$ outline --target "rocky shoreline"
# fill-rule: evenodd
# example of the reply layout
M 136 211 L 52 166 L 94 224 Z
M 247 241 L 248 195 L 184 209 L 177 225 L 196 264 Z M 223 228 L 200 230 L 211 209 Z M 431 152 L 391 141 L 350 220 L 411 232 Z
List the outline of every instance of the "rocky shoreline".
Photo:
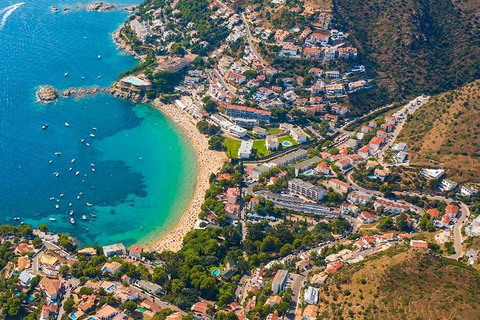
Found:
M 116 7 L 112 4 L 101 2 L 95 2 L 87 5 L 86 8 L 87 11 L 93 11 L 104 12 L 116 10 Z
M 58 90 L 51 86 L 40 86 L 36 93 L 37 101 L 48 104 L 48 103 L 55 102 L 60 97 L 65 98 L 69 98 L 73 96 L 78 99 L 82 98 L 89 95 L 94 95 L 100 92 L 103 93 L 107 93 L 110 91 L 107 89 L 101 88 L 97 86 L 92 87 L 88 88 L 71 88 L 61 91 Z

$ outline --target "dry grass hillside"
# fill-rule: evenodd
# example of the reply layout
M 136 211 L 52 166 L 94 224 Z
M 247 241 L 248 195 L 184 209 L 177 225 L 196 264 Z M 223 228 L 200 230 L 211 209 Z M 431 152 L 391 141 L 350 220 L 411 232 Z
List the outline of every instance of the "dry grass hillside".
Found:
M 456 179 L 463 182 L 470 181 L 480 182 L 480 80 L 451 91 L 433 97 L 429 103 L 418 110 L 412 118 L 408 120 L 400 134 L 397 141 L 408 142 L 411 158 L 411 163 L 415 165 L 438 165 L 447 169 L 449 174 Z
M 425 251 L 418 251 L 404 247 L 390 249 L 352 266 L 347 267 L 337 273 L 320 293 L 320 308 L 323 312 L 321 319 L 380 319 L 384 320 L 413 319 L 420 319 L 424 320 L 433 319 L 479 319 L 480 309 L 480 275 L 477 270 L 465 266 L 455 261 L 431 255 Z
M 396 1 L 384 0 L 333 0 L 335 17 L 350 33 L 350 39 L 363 55 L 368 69 L 377 73 L 376 81 L 382 89 L 388 91 L 390 98 L 399 100 L 426 92 L 435 94 L 453 89 L 480 78 L 480 0 L 400 0 Z

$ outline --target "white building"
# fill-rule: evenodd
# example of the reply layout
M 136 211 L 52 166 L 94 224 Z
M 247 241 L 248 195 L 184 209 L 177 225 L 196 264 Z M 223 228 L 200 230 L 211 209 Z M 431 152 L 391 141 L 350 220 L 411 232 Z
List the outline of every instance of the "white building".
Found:
M 446 192 L 454 190 L 457 186 L 458 184 L 455 182 L 451 180 L 447 179 L 443 179 L 441 182 L 440 188 L 441 190 Z
M 242 159 L 246 159 L 250 158 L 253 146 L 253 141 L 249 140 L 250 141 L 242 141 L 240 147 L 238 151 L 238 158 Z
M 294 127 L 296 128 L 292 128 L 289 134 L 296 142 L 300 144 L 306 142 L 308 139 L 308 135 L 299 127 Z
M 265 141 L 265 145 L 268 150 L 277 150 L 279 146 L 279 142 L 277 137 L 275 136 L 270 135 L 266 137 Z
M 311 286 L 309 286 L 305 292 L 304 295 L 304 300 L 307 304 L 311 304 L 314 305 L 318 303 L 318 299 L 319 289 Z
M 471 197 L 477 194 L 478 191 L 472 187 L 465 185 L 463 185 L 460 190 L 460 192 L 462 196 Z

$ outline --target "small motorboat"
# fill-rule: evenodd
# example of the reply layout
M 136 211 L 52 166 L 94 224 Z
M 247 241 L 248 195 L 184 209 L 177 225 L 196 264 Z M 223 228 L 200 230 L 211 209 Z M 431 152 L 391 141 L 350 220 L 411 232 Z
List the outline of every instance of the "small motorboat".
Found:
M 85 139 L 81 139 L 80 141 L 82 142 L 80 143 L 84 143 Z
M 81 173 L 79 171 L 76 171 L 75 175 L 77 176 Z
M 63 192 L 61 195 L 60 193 L 60 197 L 64 197 L 64 196 Z
M 75 158 L 74 157 L 71 161 L 71 163 L 74 163 L 75 162 Z
M 51 201 L 55 200 L 55 197 L 51 197 L 49 198 Z
M 99 56 L 96 58 L 101 59 L 101 55 L 97 55 Z
M 74 169 L 71 167 L 70 166 L 69 171 L 72 171 Z
M 89 202 L 88 202 L 85 204 L 89 207 L 91 207 L 93 205 Z
M 87 217 L 84 215 L 82 215 L 82 219 L 85 220 L 87 220 Z
M 91 171 L 94 172 L 96 171 L 95 168 L 91 168 Z
M 68 73 L 67 72 L 63 75 L 66 77 L 68 77 Z
M 52 6 L 51 9 L 52 12 L 58 12 L 58 8 L 56 6 Z
M 80 199 L 80 195 L 78 195 L 77 198 L 78 201 Z
M 72 203 L 69 203 L 69 207 L 72 207 Z
M 93 163 L 90 164 L 92 168 L 93 167 L 96 165 Z
M 49 218 L 50 221 L 56 221 L 56 218 Z
M 73 226 L 75 224 L 75 220 L 72 218 L 70 218 L 70 222 Z
M 91 138 L 95 138 L 95 136 L 92 132 L 90 135 Z
M 58 178 L 60 174 L 57 172 L 54 173 L 55 177 L 57 177 Z
M 70 210 L 69 214 L 71 217 L 74 213 L 74 210 Z
M 69 127 L 71 125 L 67 122 L 66 121 L 64 125 L 67 127 Z
M 89 147 L 91 145 L 88 143 L 86 143 L 86 146 Z
M 49 160 L 49 164 L 52 164 L 53 162 L 53 160 Z
M 96 217 L 96 214 L 92 213 L 90 213 L 91 218 L 92 217 Z
M 61 154 L 61 152 L 55 152 L 55 154 L 54 152 L 55 156 L 60 156 Z
M 21 219 L 19 217 L 15 217 L 14 220 L 17 221 Z
M 65 7 L 63 10 L 64 13 L 66 13 L 70 11 L 71 9 L 69 7 Z
M 98 129 L 96 127 L 92 127 L 92 130 L 96 131 Z
M 59 205 L 57 203 L 55 206 L 56 209 L 59 209 Z
M 43 131 L 44 130 L 48 128 L 49 125 L 47 124 L 43 125 L 42 126 Z

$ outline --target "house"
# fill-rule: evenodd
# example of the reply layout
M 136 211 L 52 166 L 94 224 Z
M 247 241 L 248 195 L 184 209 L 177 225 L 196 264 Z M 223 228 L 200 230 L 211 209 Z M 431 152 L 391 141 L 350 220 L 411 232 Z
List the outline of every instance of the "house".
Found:
M 40 320 L 48 320 L 56 317 L 58 310 L 58 305 L 54 304 L 56 305 L 46 305 L 42 306 L 42 310 L 40 316 Z
M 240 189 L 238 188 L 233 188 L 231 187 L 227 189 L 226 195 L 227 203 L 235 204 L 238 200 L 240 195 Z
M 191 308 L 191 311 L 195 314 L 193 315 L 199 316 L 208 315 L 209 310 L 214 306 L 214 302 L 203 300 L 205 301 L 200 301 L 194 304 Z
M 368 204 L 371 200 L 371 197 L 367 195 L 361 194 L 357 192 L 351 192 L 347 197 L 347 201 L 354 204 L 360 204 L 364 205 Z
M 265 145 L 267 149 L 273 151 L 278 149 L 279 148 L 279 144 L 278 137 L 276 136 L 270 135 L 266 137 L 265 141 Z
M 351 167 L 352 161 L 348 158 L 344 158 L 335 162 L 335 165 L 341 169 L 344 172 Z
M 331 106 L 332 111 L 339 115 L 345 115 L 348 111 L 349 113 L 349 109 L 345 106 L 335 103 Z
M 401 151 L 396 154 L 395 159 L 397 163 L 405 163 L 408 159 L 408 153 L 404 151 Z
M 102 273 L 108 273 L 114 276 L 121 267 L 121 263 L 117 262 L 118 261 L 114 261 L 112 262 L 108 262 L 104 264 L 101 270 L 102 270 Z
M 457 186 L 458 185 L 455 181 L 448 179 L 442 179 L 440 186 L 440 189 L 445 192 L 448 192 L 454 190 Z
M 461 195 L 466 197 L 470 197 L 474 196 L 479 192 L 474 188 L 470 186 L 464 185 L 463 185 L 460 190 Z
M 97 299 L 96 295 L 82 295 L 81 300 L 78 306 L 81 311 L 85 313 L 93 309 L 94 306 Z
M 270 121 L 271 113 L 270 111 L 263 110 L 250 107 L 235 105 L 228 105 L 226 108 L 226 113 L 228 117 L 234 118 L 255 119 L 261 121 L 268 122 Z
M 371 120 L 370 122 L 369 120 L 368 126 L 372 128 L 378 127 L 377 126 L 377 122 L 375 120 Z
M 26 253 L 32 252 L 34 250 L 34 246 L 30 245 L 26 243 L 20 243 L 16 248 L 14 251 L 14 253 L 18 255 L 22 255 Z
M 238 84 L 240 85 L 246 82 L 246 77 L 243 75 L 233 71 L 229 70 L 224 74 L 228 82 L 229 81 L 230 81 L 236 84 Z
M 147 281 L 142 280 L 138 281 L 138 286 L 151 294 L 157 295 L 162 293 L 162 289 L 161 286 L 158 285 L 148 281 Z
M 369 133 L 373 131 L 373 128 L 369 126 L 364 125 L 364 126 L 361 127 L 361 133 Z
M 280 304 L 282 301 L 282 297 L 281 297 L 278 295 L 272 295 L 268 297 L 265 303 L 268 307 L 272 307 L 276 305 L 276 304 Z
M 138 292 L 129 287 L 120 286 L 115 292 L 115 297 L 118 299 L 123 303 L 125 303 L 127 301 L 133 301 L 138 299 L 139 297 Z
M 302 272 L 307 271 L 305 270 L 310 270 L 314 264 L 314 261 L 310 260 L 300 260 L 295 263 L 296 268 Z
M 20 256 L 22 257 L 18 257 L 17 262 L 17 271 L 21 272 L 22 271 L 29 267 L 30 263 L 30 258 L 26 256 Z
M 425 168 L 420 171 L 420 172 L 427 180 L 431 180 L 434 179 L 438 180 L 444 175 L 445 171 L 446 170 L 440 169 L 431 169 Z
M 310 283 L 315 284 L 325 284 L 326 282 L 327 277 L 328 279 L 328 274 L 324 272 L 321 272 L 321 273 L 313 275 L 310 279 Z
M 303 56 L 308 59 L 308 58 L 312 59 L 316 59 L 320 60 L 323 59 L 324 54 L 323 51 L 317 48 L 307 47 L 305 47 L 303 51 Z
M 30 286 L 31 279 L 35 276 L 29 272 L 25 270 L 21 272 L 19 278 L 18 278 L 22 284 L 26 287 Z
M 318 302 L 319 289 L 311 286 L 310 286 L 305 290 L 304 297 L 304 301 L 308 304 L 316 305 Z
M 331 263 L 327 265 L 326 272 L 330 274 L 333 274 L 337 272 L 343 267 L 343 263 L 341 262 L 338 261 Z
M 379 179 L 383 182 L 387 178 L 390 173 L 390 170 L 388 168 L 384 169 L 375 168 L 374 173 L 375 177 Z
M 289 134 L 296 142 L 300 144 L 306 142 L 308 139 L 308 135 L 299 127 L 295 127 L 293 128 L 292 128 Z
M 253 134 L 260 137 L 266 137 L 267 135 L 267 130 L 261 127 L 254 127 L 252 131 Z
M 459 211 L 459 207 L 456 205 L 450 204 L 446 206 L 445 210 L 445 214 L 450 218 L 454 218 L 458 215 Z
M 238 151 L 238 158 L 243 159 L 249 159 L 251 155 L 253 147 L 253 141 L 251 140 L 247 140 L 249 141 L 241 141 L 241 143 L 240 147 Z
M 262 164 L 257 166 L 256 166 L 251 170 L 250 175 L 252 178 L 258 180 L 263 173 L 270 171 L 271 168 L 268 166 Z
M 395 125 L 396 123 L 396 119 L 394 117 L 388 116 L 389 117 L 385 117 L 385 123 L 389 125 Z
M 433 208 L 429 208 L 427 212 L 431 218 L 439 218 L 439 214 L 440 214 L 439 210 Z
M 345 94 L 345 90 L 343 85 L 341 84 L 330 84 L 325 86 L 325 91 L 328 96 L 341 96 Z
M 373 137 L 369 143 L 369 145 L 374 151 L 374 152 L 380 149 L 380 148 L 383 144 L 385 140 L 379 137 Z
M 420 240 L 411 240 L 410 243 L 411 246 L 415 248 L 421 248 L 428 249 L 428 243 L 426 241 Z
M 307 305 L 303 311 L 301 318 L 303 320 L 316 320 L 318 316 L 320 310 L 318 305 Z
M 382 210 L 385 212 L 395 213 L 396 214 L 404 212 L 409 210 L 411 208 L 407 205 L 404 205 L 397 202 L 391 201 L 385 199 L 377 198 L 374 203 L 374 209 L 378 211 Z
M 310 34 L 308 41 L 315 43 L 319 43 L 322 45 L 327 45 L 330 37 L 330 33 L 324 32 L 314 32 Z
M 135 259 L 140 260 L 141 259 L 141 255 L 143 251 L 143 247 L 140 245 L 132 245 L 129 253 L 130 257 Z
M 388 138 L 388 134 L 387 132 L 382 130 L 378 130 L 376 133 L 376 136 L 381 138 L 384 139 Z
M 288 182 L 288 190 L 295 194 L 301 195 L 307 198 L 317 201 L 322 200 L 325 195 L 325 189 L 314 185 L 308 182 L 295 178 Z
M 448 227 L 450 224 L 452 220 L 446 213 L 442 218 L 441 223 L 444 227 Z
M 325 175 L 329 175 L 331 173 L 331 169 L 327 162 L 322 162 L 318 164 L 315 169 L 316 172 Z
M 63 281 L 59 279 L 55 279 L 46 277 L 43 277 L 39 283 L 39 286 L 41 289 L 45 294 L 50 301 L 56 301 L 59 296 L 61 295 L 63 288 Z
M 287 280 L 289 275 L 288 271 L 280 269 L 279 271 L 278 269 L 272 281 L 272 287 L 271 289 L 274 295 L 275 295 L 284 290 L 286 285 Z
M 95 315 L 97 319 L 99 319 L 106 320 L 111 319 L 120 312 L 119 310 L 107 304 L 106 303 Z
M 323 69 L 319 68 L 312 67 L 309 71 L 309 74 L 311 74 L 318 77 L 321 77 L 324 73 Z
M 339 79 L 341 76 L 340 72 L 337 70 L 329 70 L 331 71 L 326 71 L 325 73 L 325 77 L 329 79 Z
M 362 211 L 360 215 L 359 214 L 359 219 L 361 220 L 363 224 L 369 224 L 375 222 L 376 218 L 375 215 L 367 211 Z
M 369 157 L 373 154 L 374 149 L 371 147 L 367 145 L 365 145 L 357 151 L 357 152 L 361 157 L 365 159 Z
M 340 59 L 349 60 L 353 60 L 357 58 L 358 51 L 357 48 L 350 46 L 344 46 L 346 47 L 341 47 L 337 48 L 338 56 Z
M 121 243 L 118 243 L 116 244 L 105 246 L 103 248 L 104 255 L 107 257 L 118 256 L 122 256 L 126 255 L 126 250 L 125 246 Z
M 349 188 L 350 188 L 349 184 L 334 178 L 328 181 L 328 185 L 334 189 L 335 191 L 339 191 L 344 193 L 348 192 Z

